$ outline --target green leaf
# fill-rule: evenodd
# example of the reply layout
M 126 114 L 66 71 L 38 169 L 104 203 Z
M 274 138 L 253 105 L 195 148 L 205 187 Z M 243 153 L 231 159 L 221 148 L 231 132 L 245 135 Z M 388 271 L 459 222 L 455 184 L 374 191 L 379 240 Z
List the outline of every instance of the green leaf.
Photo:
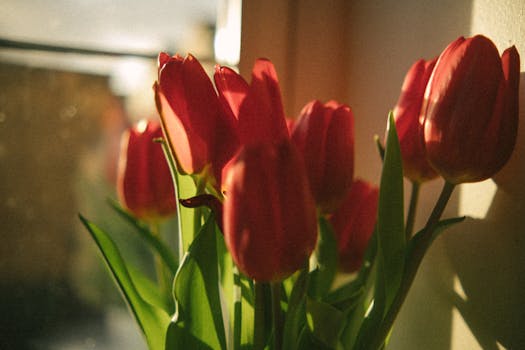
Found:
M 373 306 L 370 311 L 362 321 L 361 327 L 357 336 L 355 348 L 358 349 L 368 349 L 368 345 L 370 342 L 371 337 L 373 337 L 379 325 L 383 319 L 386 307 L 384 303 L 386 299 L 384 293 L 385 290 L 384 285 L 384 279 L 377 277 L 374 293 Z M 381 273 L 382 264 L 378 264 L 377 269 L 377 276 Z
M 236 325 L 236 329 L 233 331 L 237 332 L 240 324 L 240 342 L 241 348 L 249 347 L 253 343 L 254 327 L 254 310 L 255 302 L 253 281 L 245 276 L 243 275 L 237 274 L 236 285 L 240 290 L 241 295 L 240 304 L 236 300 L 236 311 L 234 317 L 235 317 L 234 321 Z M 236 332 L 235 337 L 239 337 Z
M 144 300 L 150 304 L 162 309 L 166 311 L 167 314 L 171 314 L 173 311 L 173 303 L 170 296 L 169 301 L 164 294 L 160 290 L 158 285 L 152 280 L 131 264 L 127 264 L 128 271 L 139 293 Z
M 364 292 L 364 287 L 361 282 L 362 281 L 354 280 L 352 282 L 344 285 L 340 287 L 332 293 L 322 300 L 333 306 L 339 310 L 343 312 L 347 313 L 353 309 L 356 305 L 361 296 Z
M 295 348 L 302 350 L 333 350 L 333 348 L 324 344 L 317 339 L 311 332 L 307 324 L 301 331 L 298 342 Z M 339 344 L 336 349 L 343 349 Z
M 454 218 L 445 219 L 439 221 L 432 233 L 432 237 L 431 241 L 434 241 L 443 231 L 452 226 L 465 220 L 466 217 L 456 217 Z M 425 228 L 416 233 L 413 238 L 409 242 L 407 249 L 407 256 L 409 259 L 413 248 L 418 242 L 422 238 Z
M 365 252 L 362 265 L 355 279 L 345 284 L 330 292 L 323 300 L 344 312 L 349 312 L 355 305 L 357 301 L 356 300 L 360 295 L 364 293 L 368 294 L 372 284 L 368 282 L 370 279 L 370 274 L 372 273 L 377 250 L 377 230 L 375 230 L 369 242 Z
M 319 220 L 319 238 L 315 253 L 315 257 L 317 261 L 317 268 L 311 272 L 309 295 L 312 297 L 319 299 L 325 296 L 329 292 L 336 274 L 338 265 L 338 259 L 337 242 L 331 225 L 327 219 L 322 216 Z
M 217 250 L 220 272 L 220 283 L 222 290 L 223 303 L 228 311 L 229 319 L 229 326 L 233 331 L 231 335 L 234 346 L 234 349 L 238 349 L 251 346 L 253 342 L 254 310 L 254 298 L 252 280 L 240 274 L 237 268 L 234 264 L 231 256 L 225 244 L 224 237 L 220 230 L 217 227 Z
M 146 339 L 150 350 L 164 350 L 165 340 L 165 334 L 169 324 L 170 319 L 167 313 L 161 309 L 152 305 L 145 301 L 139 293 L 116 246 L 109 236 L 105 232 L 89 221 L 80 215 L 80 219 L 89 232 L 96 243 L 105 261 L 134 316 Z
M 373 299 L 373 306 L 363 321 L 355 342 L 355 349 L 364 349 L 390 307 L 399 289 L 404 272 L 406 248 L 406 240 L 404 231 L 403 176 L 402 161 L 398 137 L 392 112 L 390 112 L 388 117 L 387 136 L 380 187 L 376 233 L 377 244 L 376 265 L 376 274 Z
M 393 116 L 391 111 L 388 120 L 387 137 L 384 162 L 381 178 L 378 209 L 377 231 L 378 247 L 378 279 L 384 285 L 384 290 L 378 290 L 380 286 L 376 286 L 375 305 L 384 304 L 385 308 L 382 312 L 384 313 L 391 303 L 400 285 L 404 269 L 405 250 L 406 240 L 404 233 L 403 174 L 401 153 Z M 377 297 L 385 297 L 384 303 L 378 303 Z
M 347 310 L 347 323 L 341 338 L 342 343 L 345 349 L 354 349 L 361 328 L 365 320 L 365 316 L 370 307 L 373 296 L 371 292 L 373 286 L 376 279 L 377 265 L 375 261 L 377 250 L 377 229 L 372 236 L 365 254 L 364 262 L 356 279 L 348 289 L 351 289 L 347 292 L 356 292 L 357 288 L 363 289 L 356 301 Z
M 298 349 L 300 334 L 306 323 L 306 303 L 309 275 L 306 269 L 300 272 L 300 274 L 296 281 L 290 294 L 283 330 L 283 349 Z
M 211 214 L 189 248 L 182 262 L 175 278 L 174 287 L 174 297 L 177 305 L 176 324 L 187 330 L 192 337 L 198 339 L 204 344 L 214 349 L 226 349 L 226 339 L 222 311 L 219 287 L 219 269 L 217 255 L 217 240 L 215 222 Z M 185 349 L 184 344 L 179 344 L 175 349 Z M 178 332 L 179 328 L 172 325 L 169 330 L 173 329 Z M 174 335 L 168 334 L 170 342 Z M 186 341 L 187 336 L 180 340 Z
M 169 326 L 166 337 L 166 343 L 165 350 L 177 350 L 181 349 L 202 350 L 216 350 L 210 346 L 194 335 L 190 332 L 183 322 L 174 322 L 169 323 Z
M 311 298 L 307 298 L 306 306 L 308 326 L 313 337 L 325 346 L 329 347 L 331 349 L 335 349 L 338 345 L 341 333 L 345 324 L 345 314 L 328 304 Z
M 232 338 L 230 340 L 237 344 L 235 348 L 239 348 L 240 344 L 240 338 L 241 330 L 235 328 L 235 322 L 239 322 L 241 321 L 241 314 L 236 318 L 236 311 L 241 311 L 241 293 L 238 278 L 239 278 L 236 267 L 234 265 L 230 254 L 226 247 L 223 235 L 218 227 L 216 227 L 216 237 L 217 255 L 219 271 L 219 281 L 222 293 L 222 298 L 225 311 L 225 314 L 229 316 L 227 325 L 229 328 L 234 330 L 234 333 L 229 332 Z M 239 338 L 235 337 L 239 334 Z M 240 323 L 238 325 L 240 328 Z
M 110 199 L 108 202 L 113 209 L 123 218 L 133 226 L 134 226 L 141 237 L 160 257 L 165 265 L 171 271 L 173 275 L 177 272 L 178 264 L 170 248 L 158 237 L 152 233 L 146 225 L 137 219 L 130 213 L 124 209 L 116 202 Z

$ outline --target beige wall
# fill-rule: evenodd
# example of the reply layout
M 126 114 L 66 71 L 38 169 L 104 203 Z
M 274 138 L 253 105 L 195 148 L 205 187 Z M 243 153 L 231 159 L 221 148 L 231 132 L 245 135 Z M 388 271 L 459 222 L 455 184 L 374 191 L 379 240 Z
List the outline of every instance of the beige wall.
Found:
M 323 99 L 336 98 L 348 103 L 353 109 L 356 117 L 356 175 L 378 183 L 381 165 L 371 138 L 375 134 L 383 135 L 386 115 L 397 99 L 404 75 L 411 64 L 418 58 L 430 58 L 439 54 L 448 43 L 461 35 L 485 34 L 492 38 L 501 50 L 515 43 L 525 62 L 525 2 L 518 0 L 491 1 L 487 0 L 458 1 L 454 0 L 430 1 L 282 1 L 246 0 L 243 5 L 241 60 L 241 73 L 247 75 L 256 56 L 270 57 L 276 64 L 288 114 L 296 114 L 302 104 L 314 97 Z M 524 165 L 525 137 L 521 121 L 517 148 L 510 162 L 497 177 L 498 188 L 491 182 L 461 187 L 456 193 L 448 207 L 446 215 L 468 214 L 475 216 L 436 241 L 424 261 L 407 301 L 400 314 L 389 345 L 389 349 L 473 349 L 505 347 L 520 348 L 525 342 L 521 325 L 525 324 L 525 310 L 520 299 L 525 286 L 525 229 L 522 218 L 525 214 Z M 421 208 L 416 225 L 421 226 L 441 187 L 441 181 L 435 181 L 422 188 Z M 521 88 L 520 105 L 525 106 L 524 88 Z M 522 122 L 525 108 L 521 108 L 520 117 Z M 465 317 L 473 330 L 467 327 Z
M 296 117 L 304 105 L 312 99 L 319 99 L 323 101 L 330 99 L 345 100 L 348 88 L 346 76 L 346 64 L 347 60 L 344 39 L 346 31 L 347 2 L 340 0 L 318 1 L 311 0 L 299 1 L 284 1 L 276 0 L 258 1 L 243 1 L 240 73 L 249 79 L 254 60 L 259 57 L 265 57 L 271 59 L 277 70 L 284 100 L 285 110 L 288 117 Z M 330 17 L 330 21 L 324 20 Z

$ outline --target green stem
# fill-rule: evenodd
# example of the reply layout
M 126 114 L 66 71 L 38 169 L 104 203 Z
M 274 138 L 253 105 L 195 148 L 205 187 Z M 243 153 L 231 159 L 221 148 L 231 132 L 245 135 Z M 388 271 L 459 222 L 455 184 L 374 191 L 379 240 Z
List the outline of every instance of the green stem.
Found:
M 415 278 L 418 269 L 425 255 L 433 240 L 433 233 L 446 206 L 455 186 L 455 185 L 446 181 L 439 198 L 431 214 L 423 231 L 415 237 L 419 239 L 413 241 L 414 245 L 410 255 L 406 259 L 405 269 L 400 287 L 391 305 L 371 342 L 369 349 L 380 349 L 383 345 L 388 334 L 407 296 L 409 290 Z
M 203 212 L 202 207 L 197 207 L 192 210 L 194 210 L 194 214 L 193 218 L 194 222 L 194 229 L 193 238 L 194 240 L 196 236 L 200 230 L 202 223 Z M 196 192 L 195 195 L 199 195 L 204 193 L 206 184 L 205 179 L 198 176 L 194 176 L 193 179 L 195 183 L 196 188 Z
M 253 350 L 263 350 L 265 346 L 265 336 L 266 332 L 265 327 L 266 320 L 265 319 L 265 284 L 260 282 L 254 281 L 255 295 L 254 318 L 254 340 L 253 338 L 254 345 Z
M 408 213 L 407 218 L 405 233 L 407 242 L 411 238 L 413 231 L 417 208 L 417 204 L 419 196 L 420 188 L 420 183 L 415 181 L 412 182 L 411 194 Z
M 281 350 L 282 346 L 282 334 L 283 322 L 282 318 L 280 301 L 281 299 L 281 282 L 275 282 L 271 284 L 272 306 L 273 323 L 274 335 L 274 350 Z
M 181 211 L 181 204 L 177 201 L 180 199 L 180 195 L 179 191 L 180 187 L 178 176 L 178 172 L 176 162 L 174 157 L 170 150 L 169 146 L 164 138 L 161 138 L 157 140 L 161 145 L 171 173 L 173 183 L 174 187 L 174 193 L 177 204 L 176 206 L 177 210 L 176 215 L 177 215 L 178 235 L 177 243 L 178 247 L 178 254 L 179 266 L 182 261 L 184 253 L 183 240 L 182 234 Z

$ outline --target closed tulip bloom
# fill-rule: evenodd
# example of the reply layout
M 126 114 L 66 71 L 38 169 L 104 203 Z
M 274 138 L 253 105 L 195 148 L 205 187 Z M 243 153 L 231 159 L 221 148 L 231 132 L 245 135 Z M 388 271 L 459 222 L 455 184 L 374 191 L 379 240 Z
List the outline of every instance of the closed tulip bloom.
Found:
M 368 243 L 373 233 L 376 223 L 379 191 L 378 187 L 372 185 L 362 180 L 356 180 L 353 183 L 349 193 L 342 204 L 330 219 L 337 239 L 339 259 L 339 270 L 349 273 L 357 271 L 361 266 Z
M 175 154 L 180 170 L 184 173 L 193 174 L 202 172 L 206 166 L 211 166 L 211 173 L 215 178 L 216 182 L 220 184 L 222 167 L 232 158 L 239 146 L 236 121 L 231 114 L 224 110 L 211 81 L 197 59 L 190 55 L 185 58 L 176 55 L 172 57 L 162 52 L 159 56 L 159 69 L 158 80 L 155 85 L 156 102 L 166 136 L 172 150 Z
M 291 136 L 292 140 L 297 146 L 304 158 L 311 190 L 318 206 L 323 213 L 331 213 L 338 207 L 348 192 L 352 183 L 354 166 L 354 119 L 351 109 L 347 106 L 333 101 L 323 104 L 318 101 L 312 101 L 305 106 L 295 124 Z
M 263 142 L 278 142 L 289 137 L 288 125 L 285 118 L 277 75 L 273 65 L 268 59 L 257 59 L 252 70 L 251 83 L 246 82 L 243 77 L 229 67 L 216 66 L 214 77 L 216 87 L 219 93 L 219 99 L 223 108 L 236 122 L 240 145 L 244 145 Z M 232 162 L 231 160 L 223 166 L 223 174 L 227 173 Z
M 405 177 L 415 182 L 421 183 L 439 176 L 427 161 L 423 138 L 423 120 L 420 119 L 425 90 L 435 64 L 437 59 L 426 61 L 421 59 L 415 62 L 411 67 L 405 77 L 399 99 L 394 109 L 394 116 L 399 140 L 403 163 L 403 169 Z
M 269 282 L 280 281 L 305 265 L 315 246 L 317 237 L 316 214 L 314 203 L 309 189 L 302 159 L 295 146 L 285 139 L 279 142 L 256 143 L 245 146 L 236 157 L 228 170 L 225 181 L 224 219 L 223 223 L 225 240 L 235 262 L 243 273 L 259 282 Z
M 143 121 L 123 134 L 121 142 L 121 148 L 118 171 L 117 188 L 118 196 L 121 203 L 138 218 L 149 221 L 153 221 L 174 214 L 177 207 L 172 178 L 161 145 L 152 140 L 162 137 L 162 131 L 159 123 L 155 121 Z
M 454 184 L 481 181 L 494 175 L 508 160 L 513 150 L 516 138 L 518 118 L 519 54 L 514 46 L 504 51 L 501 58 L 496 47 L 488 38 L 479 35 L 466 39 L 461 37 L 449 45 L 440 56 L 425 93 L 425 105 L 423 109 L 425 146 L 428 158 L 433 167 L 448 181 Z
M 226 67 L 216 67 L 214 78 L 222 105 L 229 109 L 238 122 L 238 131 L 241 144 L 246 144 L 271 141 L 278 141 L 289 136 L 281 97 L 281 93 L 276 72 L 272 63 L 266 59 L 257 59 L 253 67 L 250 85 L 237 73 Z

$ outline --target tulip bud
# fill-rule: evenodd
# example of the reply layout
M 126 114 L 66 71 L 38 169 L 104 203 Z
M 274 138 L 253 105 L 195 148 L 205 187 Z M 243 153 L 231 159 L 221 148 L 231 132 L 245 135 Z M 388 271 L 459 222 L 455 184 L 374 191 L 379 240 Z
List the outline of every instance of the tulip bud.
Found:
M 283 139 L 288 139 L 290 125 L 285 119 L 281 98 L 281 94 L 276 72 L 272 63 L 265 59 L 257 59 L 253 67 L 251 81 L 249 85 L 240 74 L 227 67 L 216 66 L 214 77 L 215 84 L 219 93 L 219 100 L 223 108 L 237 123 L 239 139 L 241 145 L 264 142 L 277 142 Z M 231 160 L 223 165 L 222 174 L 223 179 L 232 161 Z
M 156 104 L 170 148 L 174 153 L 181 172 L 191 174 L 201 173 L 207 166 L 211 166 L 211 173 L 214 177 L 215 186 L 220 184 L 222 167 L 228 162 L 235 153 L 239 145 L 236 122 L 233 116 L 229 111 L 225 111 L 213 86 L 210 79 L 197 59 L 189 54 L 185 59 L 177 55 L 172 57 L 162 52 L 159 56 L 159 67 L 158 82 L 154 85 Z
M 311 190 L 318 206 L 323 213 L 330 213 L 334 211 L 345 197 L 352 183 L 354 163 L 354 118 L 352 112 L 348 106 L 331 101 L 324 105 L 318 101 L 312 101 L 304 107 L 294 126 L 291 136 L 292 140 L 297 146 L 304 158 Z
M 144 120 L 135 127 L 129 129 L 122 135 L 117 184 L 118 197 L 121 203 L 138 218 L 145 220 L 156 220 L 174 214 L 177 208 L 172 177 L 161 146 L 152 140 L 162 137 L 162 131 L 159 123 L 155 121 L 148 122 Z
M 257 281 L 264 282 L 280 281 L 305 265 L 316 244 L 317 234 L 316 212 L 309 188 L 302 159 L 295 146 L 285 139 L 279 142 L 268 143 L 256 143 L 245 146 L 237 156 L 229 168 L 225 179 L 224 222 L 224 234 L 226 243 L 236 264 L 243 273 Z
M 284 138 L 290 138 L 286 123 L 277 74 L 273 65 L 268 59 L 257 59 L 252 70 L 252 76 L 250 84 L 246 83 L 242 77 L 231 69 L 224 67 L 217 67 L 214 78 L 222 105 L 238 119 L 238 131 L 241 144 L 278 141 Z
M 420 183 L 434 178 L 438 175 L 428 162 L 426 156 L 423 139 L 423 122 L 420 118 L 425 89 L 437 59 L 429 61 L 419 60 L 414 63 L 409 70 L 404 80 L 401 93 L 398 101 L 394 109 L 394 116 L 402 155 L 404 176 L 412 181 Z
M 342 204 L 330 219 L 338 242 L 339 266 L 340 270 L 349 273 L 357 271 L 361 266 L 368 243 L 373 233 L 377 217 L 377 213 L 379 190 L 377 187 L 361 180 L 356 180 L 353 183 L 349 193 Z
M 494 175 L 508 160 L 513 150 L 516 138 L 518 117 L 519 56 L 515 47 L 507 48 L 500 59 L 496 46 L 487 38 L 479 35 L 468 39 L 461 37 L 449 45 L 440 56 L 427 87 L 425 94 L 425 105 L 422 110 L 424 120 L 424 140 L 428 158 L 433 167 L 448 181 L 455 184 L 481 181 Z

